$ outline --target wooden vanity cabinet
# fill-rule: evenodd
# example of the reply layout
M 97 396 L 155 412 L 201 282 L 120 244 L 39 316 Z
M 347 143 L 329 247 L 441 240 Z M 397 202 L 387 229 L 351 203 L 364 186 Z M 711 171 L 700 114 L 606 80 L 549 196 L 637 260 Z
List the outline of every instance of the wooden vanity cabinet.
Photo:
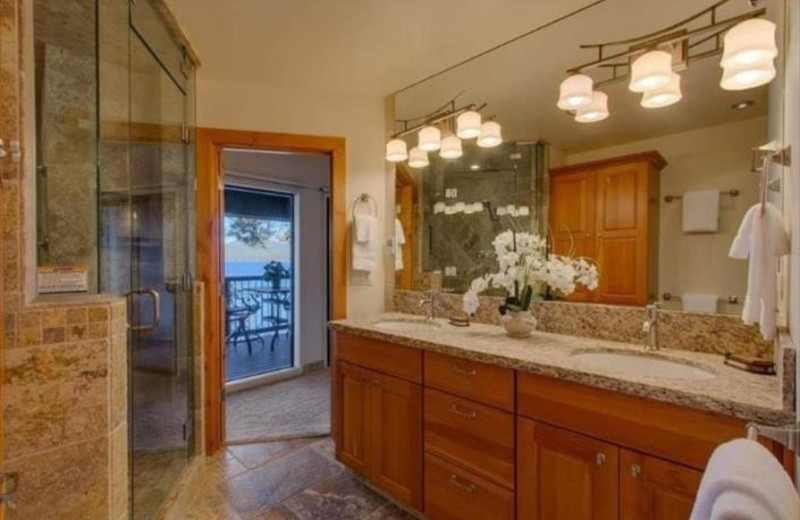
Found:
M 592 258 L 598 267 L 600 284 L 596 291 L 587 291 L 581 288 L 567 298 L 571 301 L 587 301 L 618 304 L 643 305 L 657 295 L 659 171 L 667 164 L 658 152 L 649 152 L 634 155 L 550 169 L 550 225 L 554 253 Z
M 623 449 L 620 453 L 620 520 L 687 520 L 690 516 L 703 473 L 697 470 L 632 451 Z

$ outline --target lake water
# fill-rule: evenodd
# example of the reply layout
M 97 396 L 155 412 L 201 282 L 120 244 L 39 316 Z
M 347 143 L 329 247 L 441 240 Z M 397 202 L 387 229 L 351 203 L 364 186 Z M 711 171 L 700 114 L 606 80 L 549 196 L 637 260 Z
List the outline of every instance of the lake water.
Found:
M 265 263 L 259 262 L 226 262 L 225 267 L 225 277 L 244 276 L 263 276 Z M 291 270 L 291 263 L 283 262 L 284 267 L 289 270 Z

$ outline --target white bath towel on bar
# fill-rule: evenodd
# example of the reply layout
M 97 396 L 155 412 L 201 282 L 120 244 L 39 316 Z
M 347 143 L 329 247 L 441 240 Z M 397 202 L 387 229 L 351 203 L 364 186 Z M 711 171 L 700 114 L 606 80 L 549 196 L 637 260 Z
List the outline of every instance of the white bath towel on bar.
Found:
M 395 221 L 395 270 L 400 271 L 404 269 L 403 250 L 403 246 L 406 242 L 404 229 L 400 220 L 396 218 Z
M 766 203 L 763 212 L 761 204 L 757 204 L 748 210 L 734 239 L 729 254 L 732 258 L 749 259 L 748 271 L 747 292 L 743 306 L 742 319 L 746 325 L 758 323 L 763 339 L 770 340 L 774 338 L 776 329 L 778 290 L 778 280 L 777 276 L 778 258 L 790 253 L 790 239 L 780 211 L 772 204 Z
M 709 294 L 686 293 L 681 296 L 682 310 L 687 312 L 716 313 L 717 311 L 718 295 Z
M 377 220 L 374 216 L 364 215 L 356 215 L 353 224 L 352 257 L 352 269 L 356 271 L 371 272 L 375 269 L 376 263 L 378 242 L 376 230 Z M 361 238 L 368 238 L 365 240 L 359 240 L 359 227 L 362 228 Z
M 800 516 L 800 498 L 789 476 L 771 452 L 755 441 L 744 439 L 737 439 L 718 446 L 711 456 L 703 476 L 690 520 L 797 520 Z
M 687 233 L 710 233 L 717 232 L 719 228 L 719 214 L 720 192 L 717 190 L 704 190 L 688 192 L 683 195 L 683 231 Z

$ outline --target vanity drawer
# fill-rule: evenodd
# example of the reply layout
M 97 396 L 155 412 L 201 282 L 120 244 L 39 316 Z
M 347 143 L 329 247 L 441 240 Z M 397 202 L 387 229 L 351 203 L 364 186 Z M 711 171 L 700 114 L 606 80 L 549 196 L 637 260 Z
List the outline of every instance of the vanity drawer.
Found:
M 515 375 L 513 370 L 468 360 L 430 352 L 425 352 L 425 385 L 452 393 L 486 404 L 514 412 Z
M 334 337 L 335 359 L 344 361 L 390 375 L 398 377 L 417 383 L 422 383 L 422 351 L 386 342 L 348 334 L 335 333 Z
M 424 514 L 432 520 L 459 520 L 470 519 L 493 520 L 513 520 L 515 514 L 514 493 L 445 461 L 433 455 L 427 454 L 425 458 L 425 501 Z
M 514 456 L 515 452 L 514 421 L 513 414 L 452 396 L 435 390 L 425 389 L 425 410 L 424 431 L 425 449 L 429 452 L 459 464 L 489 479 L 510 489 L 514 489 Z

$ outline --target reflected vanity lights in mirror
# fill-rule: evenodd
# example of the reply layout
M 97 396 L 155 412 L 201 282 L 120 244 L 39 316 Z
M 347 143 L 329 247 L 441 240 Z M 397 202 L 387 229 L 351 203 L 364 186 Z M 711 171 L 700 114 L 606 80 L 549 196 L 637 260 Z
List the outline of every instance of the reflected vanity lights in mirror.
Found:
M 396 162 L 399 195 L 401 179 L 409 194 L 398 202 L 398 215 L 408 214 L 410 262 L 397 277 L 399 289 L 428 289 L 432 275 L 446 290 L 466 294 L 474 280 L 498 271 L 497 238 L 506 231 L 542 237 L 549 254 L 563 255 L 596 267 L 599 280 L 594 289 L 577 282 L 562 292 L 548 280 L 534 288 L 531 298 L 639 306 L 658 300 L 667 309 L 740 315 L 747 288 L 747 263 L 727 255 L 745 213 L 761 200 L 760 174 L 753 171 L 753 150 L 771 142 L 782 143 L 785 0 L 708 0 L 665 2 L 606 0 L 394 94 L 396 130 L 387 146 L 387 160 Z M 765 198 L 783 211 L 780 164 L 768 169 Z M 440 131 L 439 150 L 414 155 L 423 145 L 423 131 L 432 126 Z M 448 154 L 447 136 L 460 139 L 460 153 Z M 490 285 L 482 294 L 501 296 L 506 292 Z M 492 141 L 493 124 L 502 123 L 502 134 Z M 495 146 L 484 149 L 482 135 Z M 442 109 L 431 110 L 450 98 Z

